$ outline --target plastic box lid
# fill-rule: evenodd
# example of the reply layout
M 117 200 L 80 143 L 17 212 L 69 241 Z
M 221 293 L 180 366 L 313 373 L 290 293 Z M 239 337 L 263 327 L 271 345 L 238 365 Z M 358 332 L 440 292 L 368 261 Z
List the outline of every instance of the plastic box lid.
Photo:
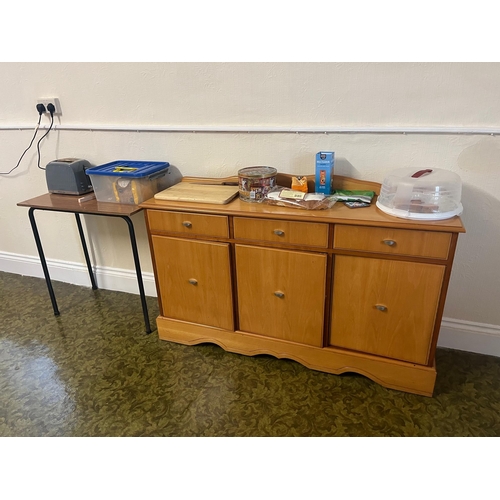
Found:
M 133 178 L 141 178 L 153 176 L 169 167 L 169 162 L 138 161 L 122 160 L 118 160 L 109 163 L 87 169 L 86 173 L 90 175 L 115 176 Z
M 462 181 L 456 173 L 442 169 L 435 168 L 431 169 L 416 170 L 411 168 L 396 169 L 385 178 L 376 204 L 379 209 L 388 214 L 403 218 L 439 220 L 453 217 L 462 213 L 463 209 L 461 202 Z

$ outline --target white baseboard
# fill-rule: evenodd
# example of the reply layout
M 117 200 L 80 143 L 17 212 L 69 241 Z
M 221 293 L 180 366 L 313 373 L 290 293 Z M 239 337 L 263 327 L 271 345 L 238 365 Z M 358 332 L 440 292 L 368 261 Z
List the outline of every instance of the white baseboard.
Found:
M 500 326 L 462 320 L 458 320 L 449 318 L 443 318 L 438 342 L 437 346 L 500 357 Z
M 139 294 L 136 271 L 98 266 L 93 266 L 94 275 L 99 288 L 135 294 Z M 85 264 L 50 259 L 46 259 L 50 276 L 53 281 L 59 281 L 84 286 L 91 286 L 90 278 Z M 29 256 L 4 252 L 0 252 L 0 271 L 29 276 L 43 278 L 43 271 L 38 257 Z M 156 297 L 157 295 L 154 277 L 153 273 L 141 272 L 146 296 Z
M 500 357 L 500 326 L 449 318 L 443 318 L 439 339 L 437 346 Z M 97 266 L 93 268 L 97 283 L 99 288 L 129 293 L 138 294 L 136 271 Z M 83 286 L 91 286 L 86 264 L 47 259 L 47 263 L 51 277 L 55 281 L 60 281 Z M 38 257 L 0 252 L 0 271 L 29 276 L 43 278 L 43 272 Z M 142 272 L 143 280 L 146 296 L 157 297 L 154 277 L 153 273 Z

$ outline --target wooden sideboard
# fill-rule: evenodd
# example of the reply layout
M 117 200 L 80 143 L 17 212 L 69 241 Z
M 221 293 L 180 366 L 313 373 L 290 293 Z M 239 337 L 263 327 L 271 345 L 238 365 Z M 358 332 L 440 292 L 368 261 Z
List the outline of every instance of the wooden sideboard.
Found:
M 191 345 L 208 342 L 217 344 L 225 350 L 246 355 L 266 354 L 294 360 L 312 369 L 335 374 L 350 372 L 361 374 L 386 387 L 432 397 L 436 377 L 435 352 L 458 235 L 466 231 L 459 217 L 440 221 L 405 220 L 386 215 L 374 206 L 352 210 L 340 202 L 327 210 L 307 210 L 234 200 L 226 205 L 160 201 L 151 198 L 140 205 L 145 211 L 159 302 L 158 332 L 161 339 Z M 380 184 L 335 176 L 335 188 L 380 190 Z M 184 178 L 182 182 L 210 182 L 237 181 L 237 178 L 214 179 Z M 278 185 L 289 185 L 290 175 L 278 174 Z M 313 190 L 312 175 L 308 180 Z

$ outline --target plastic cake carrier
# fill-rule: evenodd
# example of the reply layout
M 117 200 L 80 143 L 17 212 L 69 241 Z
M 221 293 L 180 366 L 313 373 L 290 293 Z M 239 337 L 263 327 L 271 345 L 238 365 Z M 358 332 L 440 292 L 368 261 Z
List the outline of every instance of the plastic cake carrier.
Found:
M 450 218 L 461 214 L 463 210 L 461 202 L 462 183 L 460 177 L 455 173 L 442 169 L 426 169 L 417 171 L 413 168 L 402 168 L 393 171 L 384 179 L 379 196 L 376 202 L 376 206 L 387 214 L 406 219 L 437 220 Z

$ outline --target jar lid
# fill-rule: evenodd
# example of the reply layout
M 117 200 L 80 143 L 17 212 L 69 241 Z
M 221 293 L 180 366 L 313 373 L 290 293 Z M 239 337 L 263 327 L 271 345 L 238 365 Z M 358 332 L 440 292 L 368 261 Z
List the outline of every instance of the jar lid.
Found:
M 277 169 L 273 167 L 263 166 L 252 166 L 250 167 L 246 167 L 238 171 L 238 176 L 242 177 L 265 178 L 275 176 L 277 173 Z

